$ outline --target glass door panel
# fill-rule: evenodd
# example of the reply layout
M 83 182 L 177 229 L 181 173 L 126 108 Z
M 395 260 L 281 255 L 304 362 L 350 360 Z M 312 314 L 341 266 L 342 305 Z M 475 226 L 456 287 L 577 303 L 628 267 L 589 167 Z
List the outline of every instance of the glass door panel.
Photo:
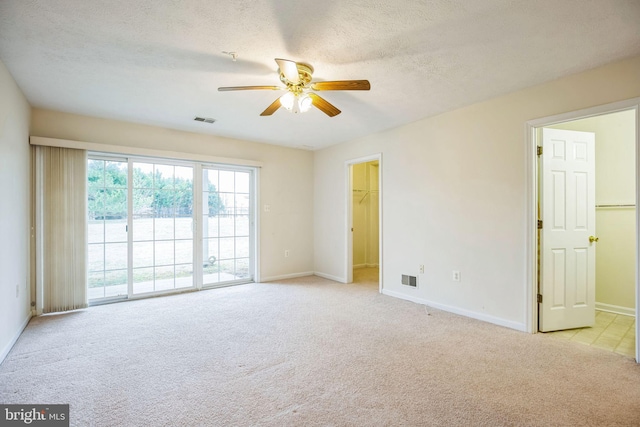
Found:
M 193 287 L 193 167 L 133 162 L 134 183 L 133 188 L 133 294 L 173 290 L 177 288 Z
M 174 196 L 173 200 L 174 206 L 174 267 L 175 277 L 174 288 L 186 288 L 194 286 L 194 256 L 193 252 L 194 242 L 194 225 L 193 198 L 194 194 L 193 187 L 194 172 L 193 167 L 176 166 L 174 170 L 175 177 L 174 182 Z
M 206 168 L 203 171 L 203 201 L 207 201 L 203 206 L 202 218 L 203 230 L 203 257 L 204 267 L 203 286 L 242 281 L 248 281 L 252 279 L 251 268 L 251 199 L 250 188 L 252 171 L 237 171 Z
M 88 164 L 88 198 L 87 203 L 88 225 L 88 300 L 122 296 L 127 296 L 127 236 L 128 202 L 127 198 L 128 178 L 128 163 L 122 160 L 89 159 Z

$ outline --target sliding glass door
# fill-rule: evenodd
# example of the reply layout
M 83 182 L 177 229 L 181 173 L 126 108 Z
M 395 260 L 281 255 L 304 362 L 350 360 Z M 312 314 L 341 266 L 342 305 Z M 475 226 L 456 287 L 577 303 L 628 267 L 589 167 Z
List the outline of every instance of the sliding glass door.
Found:
M 203 257 L 204 265 L 203 286 L 211 286 L 242 281 L 252 280 L 253 264 L 253 259 L 251 255 L 254 251 L 253 240 L 253 213 L 252 192 L 253 174 L 251 170 L 232 170 L 210 167 L 204 167 L 203 172 L 203 210 L 202 214 L 203 234 Z
M 89 221 L 88 257 L 89 263 L 88 287 L 90 301 L 149 295 L 193 288 L 249 282 L 254 278 L 255 259 L 254 204 L 254 170 L 249 168 L 223 168 L 183 162 L 170 162 L 158 159 L 116 159 L 92 155 L 88 161 L 89 171 L 88 217 Z M 196 205 L 202 215 L 193 216 Z M 193 181 L 196 175 L 201 176 L 203 180 Z

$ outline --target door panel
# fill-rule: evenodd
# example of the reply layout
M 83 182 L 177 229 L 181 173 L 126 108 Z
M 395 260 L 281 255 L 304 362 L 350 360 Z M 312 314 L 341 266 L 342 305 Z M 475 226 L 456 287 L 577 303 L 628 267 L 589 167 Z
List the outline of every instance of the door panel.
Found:
M 127 192 L 128 164 L 125 160 L 88 159 L 88 195 L 87 206 L 88 228 L 88 299 L 94 299 L 107 298 L 127 295 L 127 221 L 128 217 L 127 206 Z
M 132 247 L 133 271 L 133 294 L 166 291 L 174 289 L 194 286 L 193 271 L 193 172 L 193 167 L 189 167 L 166 164 L 139 162 L 132 162 L 134 181 L 132 191 L 134 216 L 132 225 L 133 229 Z
M 252 172 L 243 170 L 228 170 L 207 167 L 203 169 L 203 209 L 202 213 L 203 235 L 203 259 L 204 265 L 203 286 L 214 286 L 224 283 L 245 282 L 252 279 L 252 250 L 254 240 L 252 222 Z
M 595 235 L 595 137 L 594 133 L 549 129 L 544 128 L 543 133 L 542 177 L 541 196 L 543 226 L 541 237 L 541 278 L 540 291 L 543 299 L 539 309 L 541 332 L 590 326 L 595 323 L 595 245 L 589 242 L 589 236 Z
M 552 262 L 551 266 L 553 273 L 553 280 L 551 284 L 553 291 L 553 295 L 552 308 L 562 308 L 566 306 L 565 300 L 566 278 L 566 251 L 563 249 L 555 249 L 551 251 L 552 257 Z
M 552 206 L 553 218 L 553 228 L 557 231 L 562 231 L 566 230 L 566 205 L 565 207 L 566 193 L 565 189 L 566 181 L 566 174 L 562 171 L 552 171 L 553 185 L 553 202 Z

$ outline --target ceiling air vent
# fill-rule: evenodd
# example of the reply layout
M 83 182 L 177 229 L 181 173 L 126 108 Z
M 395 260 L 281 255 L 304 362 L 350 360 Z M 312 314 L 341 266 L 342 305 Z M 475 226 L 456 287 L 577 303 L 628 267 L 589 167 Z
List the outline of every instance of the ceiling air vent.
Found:
M 199 117 L 198 116 L 194 117 L 194 119 L 195 121 L 207 123 L 211 124 L 215 122 L 215 119 L 211 118 Z

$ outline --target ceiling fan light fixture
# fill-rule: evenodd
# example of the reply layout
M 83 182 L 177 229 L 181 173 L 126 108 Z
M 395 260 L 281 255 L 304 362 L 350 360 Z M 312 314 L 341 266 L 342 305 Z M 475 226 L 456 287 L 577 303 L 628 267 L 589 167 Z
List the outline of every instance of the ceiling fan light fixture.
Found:
M 292 92 L 286 92 L 280 99 L 280 103 L 282 107 L 291 112 L 296 113 L 302 113 L 307 111 L 311 108 L 312 104 L 312 99 L 306 94 L 299 94 Z
M 313 105 L 328 116 L 334 117 L 342 112 L 315 92 L 316 91 L 359 90 L 370 90 L 370 84 L 368 80 L 349 80 L 312 82 L 313 67 L 306 63 L 296 62 L 289 60 L 276 58 L 275 60 L 278 65 L 278 72 L 281 82 L 286 86 L 249 86 L 219 87 L 217 91 L 262 90 L 284 90 L 288 92 L 276 99 L 262 112 L 259 116 L 271 116 L 281 107 L 292 113 L 303 113 L 309 111 Z M 237 52 L 223 52 L 230 55 L 235 60 Z
M 300 112 L 306 112 L 311 108 L 312 104 L 312 99 L 306 94 L 305 94 L 298 98 Z
M 283 107 L 289 111 L 293 109 L 296 99 L 295 95 L 291 92 L 287 92 L 282 96 L 280 98 L 280 102 Z

